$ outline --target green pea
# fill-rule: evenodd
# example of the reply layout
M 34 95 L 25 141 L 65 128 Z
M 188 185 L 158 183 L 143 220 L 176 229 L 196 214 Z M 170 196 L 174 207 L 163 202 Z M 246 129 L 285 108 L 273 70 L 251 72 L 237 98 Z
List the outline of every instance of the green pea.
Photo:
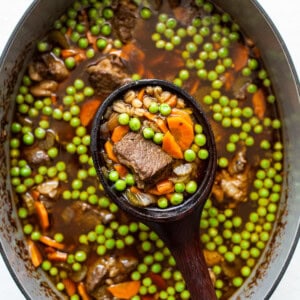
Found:
M 159 106 L 157 102 L 151 102 L 148 109 L 150 113 L 153 113 L 154 114 L 158 112 L 159 110 Z
M 72 57 L 67 57 L 65 60 L 65 64 L 68 69 L 73 69 L 76 65 L 76 63 L 75 58 L 71 56 Z
M 198 186 L 196 182 L 197 181 L 192 180 L 187 183 L 185 188 L 187 193 L 191 194 L 195 193 L 198 187 Z
M 171 197 L 170 201 L 172 204 L 173 205 L 178 205 L 182 203 L 184 198 L 182 193 L 173 193 Z
M 28 146 L 33 144 L 35 139 L 33 134 L 29 132 L 25 134 L 24 134 L 22 139 L 24 144 L 27 145 L 28 145 Z
M 154 130 L 150 127 L 147 127 L 143 129 L 143 137 L 146 139 L 153 139 L 153 138 L 155 134 Z
M 115 182 L 119 179 L 119 173 L 117 171 L 113 170 L 114 171 L 110 171 L 108 177 L 110 181 Z
M 129 121 L 129 126 L 132 131 L 139 131 L 139 130 L 141 126 L 141 120 L 140 122 L 139 118 L 135 117 L 132 117 Z
M 179 182 L 175 184 L 175 188 L 174 186 L 176 192 L 179 193 L 183 193 L 185 190 L 185 185 L 186 184 L 182 183 Z
M 200 149 L 198 152 L 198 156 L 201 160 L 205 160 L 209 157 L 209 153 L 207 149 Z
M 168 204 L 168 199 L 165 197 L 160 197 L 157 201 L 157 203 L 158 207 L 164 209 L 162 208 L 167 208 L 169 203 Z
M 199 133 L 195 135 L 194 140 L 194 141 L 196 144 L 197 145 L 201 147 L 205 145 L 207 140 L 205 135 L 203 133 Z
M 189 149 L 185 150 L 184 154 L 184 158 L 186 161 L 191 162 L 195 160 L 196 158 L 196 154 L 192 149 Z
M 128 125 L 130 120 L 130 116 L 126 113 L 121 113 L 118 117 L 118 121 L 120 125 Z
M 163 140 L 164 134 L 159 132 L 157 133 L 155 133 L 153 137 L 153 139 L 154 143 L 159 144 L 161 144 Z
M 169 104 L 165 103 L 163 103 L 159 106 L 159 110 L 161 114 L 161 115 L 166 116 L 170 114 L 172 110 Z
M 124 191 L 126 188 L 126 181 L 121 179 L 119 179 L 115 182 L 114 186 L 117 191 Z

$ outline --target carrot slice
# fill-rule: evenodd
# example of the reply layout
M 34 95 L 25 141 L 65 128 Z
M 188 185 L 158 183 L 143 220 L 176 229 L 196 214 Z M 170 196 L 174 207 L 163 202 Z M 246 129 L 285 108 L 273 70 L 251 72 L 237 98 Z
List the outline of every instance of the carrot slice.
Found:
M 76 286 L 74 282 L 70 279 L 68 278 L 66 278 L 62 280 L 63 284 L 64 284 L 66 292 L 67 292 L 68 296 L 71 296 L 75 294 L 76 292 Z
M 109 159 L 115 162 L 119 162 L 118 159 L 113 150 L 113 144 L 109 141 L 107 141 L 104 146 L 106 153 Z
M 83 282 L 80 282 L 78 285 L 78 292 L 81 297 L 82 300 L 90 300 L 91 298 L 88 294 L 88 293 L 85 286 Z
M 170 117 L 177 116 L 182 118 L 190 124 L 193 125 L 193 122 L 190 116 L 190 114 L 185 111 L 181 109 L 175 108 L 173 108 L 171 113 L 170 116 Z
M 118 298 L 125 299 L 129 299 L 137 294 L 140 288 L 140 281 L 131 281 L 129 282 L 125 282 L 109 286 L 107 289 L 113 296 Z
M 167 179 L 165 180 L 163 180 L 157 183 L 155 188 L 150 189 L 149 192 L 150 193 L 154 195 L 163 195 L 168 194 L 174 192 L 174 186 L 173 182 Z
M 224 84 L 226 92 L 227 90 L 228 92 L 231 88 L 234 82 L 234 73 L 231 69 L 231 71 L 229 71 L 224 74 L 225 80 L 225 84 Z
M 167 289 L 167 283 L 165 279 L 159 274 L 158 274 L 151 272 L 150 271 L 149 276 L 152 280 L 155 285 L 160 289 L 163 290 Z
M 49 222 L 49 218 L 47 210 L 42 202 L 36 201 L 35 200 L 34 204 L 36 211 L 37 214 L 39 219 L 40 224 L 43 230 L 45 230 L 49 227 L 50 223 Z
M 32 240 L 28 240 L 28 248 L 29 254 L 31 258 L 33 265 L 36 267 L 40 266 L 43 260 L 43 258 L 37 246 Z
M 61 53 L 62 58 L 66 58 L 74 56 L 78 54 L 79 52 L 78 50 L 72 49 L 63 49 L 62 48 Z
M 57 262 L 65 262 L 67 260 L 68 254 L 64 252 L 58 251 L 53 251 L 55 252 L 48 253 L 47 257 L 48 257 L 49 260 Z
M 140 190 L 135 186 L 131 186 L 130 188 L 130 192 L 134 193 L 135 194 L 141 193 L 140 192 Z
M 81 107 L 79 118 L 80 116 L 80 120 L 83 126 L 85 126 L 89 125 L 97 111 L 102 102 L 102 100 L 98 99 L 93 99 L 86 102 L 85 101 Z
M 174 158 L 181 159 L 183 158 L 183 154 L 181 149 L 177 142 L 176 141 L 173 135 L 172 135 L 169 130 L 164 136 L 163 138 L 162 149 L 167 153 Z
M 137 98 L 141 101 L 142 101 L 144 96 L 145 90 L 144 88 L 140 90 L 137 96 Z
M 233 49 L 233 60 L 234 70 L 237 71 L 241 70 L 247 63 L 248 62 L 249 54 L 249 49 L 245 46 L 239 43 Z
M 168 126 L 171 133 L 180 147 L 183 151 L 189 148 L 192 143 L 194 139 L 194 133 L 193 126 L 184 119 L 178 116 L 174 116 L 172 117 L 168 117 L 167 120 Z
M 121 140 L 129 131 L 129 126 L 125 125 L 120 125 L 116 127 L 113 131 L 111 138 L 111 140 L 115 143 Z
M 253 95 L 252 100 L 253 105 L 255 114 L 259 117 L 258 118 L 262 120 L 264 117 L 266 109 L 266 102 L 265 95 L 262 89 L 258 89 Z
M 128 174 L 128 170 L 127 169 L 124 165 L 118 164 L 114 164 L 114 168 L 118 173 L 121 178 L 123 178 Z
M 162 194 L 165 194 L 170 192 L 170 190 L 174 191 L 174 186 L 173 182 L 167 179 L 161 181 L 156 184 L 157 191 Z
M 53 248 L 55 248 L 59 250 L 63 250 L 65 247 L 65 245 L 61 243 L 57 242 L 49 237 L 47 236 L 42 235 L 39 240 L 41 242 L 44 244 Z

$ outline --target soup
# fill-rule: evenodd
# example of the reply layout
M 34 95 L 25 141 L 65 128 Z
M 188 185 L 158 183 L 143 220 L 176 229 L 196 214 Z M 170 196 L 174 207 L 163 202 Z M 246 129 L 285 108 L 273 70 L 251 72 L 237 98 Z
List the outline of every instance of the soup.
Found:
M 209 2 L 198 0 L 179 5 L 176 1 L 150 3 L 125 1 L 76 1 L 54 25 L 48 35 L 40 41 L 24 76 L 16 97 L 16 113 L 11 127 L 10 154 L 11 168 L 10 173 L 18 207 L 18 211 L 33 264 L 47 272 L 58 290 L 72 299 L 187 299 L 191 297 L 169 251 L 155 233 L 144 225 L 128 218 L 103 192 L 103 187 L 99 184 L 89 151 L 91 122 L 97 109 L 108 94 L 127 81 L 143 78 L 156 78 L 168 80 L 188 91 L 204 108 L 211 122 L 216 139 L 218 154 L 218 170 L 212 193 L 205 206 L 199 226 L 205 257 L 219 299 L 227 299 L 242 285 L 255 266 L 271 235 L 281 191 L 283 147 L 280 134 L 281 126 L 270 79 L 261 59 L 259 51 L 251 39 L 243 34 L 239 27 L 229 15 L 219 10 Z

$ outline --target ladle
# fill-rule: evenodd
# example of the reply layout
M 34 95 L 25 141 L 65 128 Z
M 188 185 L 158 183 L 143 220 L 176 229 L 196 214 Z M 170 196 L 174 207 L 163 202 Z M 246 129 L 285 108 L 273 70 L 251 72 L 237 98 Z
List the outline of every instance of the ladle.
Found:
M 200 242 L 199 223 L 202 210 L 205 203 L 211 191 L 215 176 L 217 158 L 214 137 L 210 126 L 205 116 L 200 107 L 197 103 L 188 93 L 169 82 L 155 79 L 146 79 L 130 83 L 121 87 L 108 96 L 97 112 L 94 120 L 91 135 L 91 150 L 94 163 L 97 173 L 102 184 L 107 193 L 118 206 L 135 219 L 142 222 L 155 231 L 169 248 L 177 263 L 177 267 L 181 272 L 184 278 L 189 291 L 193 300 L 212 300 L 216 299 L 214 288 L 205 261 Z M 164 209 L 152 207 L 145 207 L 147 208 L 133 206 L 122 193 L 114 190 L 101 170 L 105 164 L 102 152 L 105 141 L 101 136 L 100 131 L 100 127 L 104 121 L 103 117 L 108 107 L 112 105 L 114 101 L 119 100 L 129 89 L 138 90 L 148 86 L 161 86 L 163 89 L 171 92 L 182 98 L 192 109 L 197 122 L 201 124 L 204 132 L 207 138 L 207 145 L 209 153 L 209 158 L 204 176 L 201 182 L 198 182 L 198 187 L 197 191 L 180 205 Z

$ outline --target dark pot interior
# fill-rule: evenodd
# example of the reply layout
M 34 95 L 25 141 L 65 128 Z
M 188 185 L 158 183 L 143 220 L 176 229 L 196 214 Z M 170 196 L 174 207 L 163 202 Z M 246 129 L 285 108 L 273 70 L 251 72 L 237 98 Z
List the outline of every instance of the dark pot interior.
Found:
M 265 299 L 269 298 L 282 276 L 288 264 L 299 237 L 300 187 L 300 163 L 298 152 L 300 148 L 299 130 L 300 120 L 299 87 L 296 75 L 285 46 L 282 41 L 272 23 L 254 0 L 246 0 L 239 4 L 234 0 L 221 1 L 215 0 L 216 4 L 232 15 L 241 26 L 248 36 L 253 37 L 254 41 L 262 51 L 262 56 L 273 82 L 279 105 L 280 113 L 283 123 L 283 137 L 285 148 L 285 167 L 286 173 L 275 231 L 266 250 L 263 254 L 252 275 L 235 295 L 233 299 Z M 50 282 L 40 270 L 36 270 L 32 265 L 28 257 L 21 227 L 18 220 L 11 192 L 8 174 L 9 165 L 8 152 L 9 126 L 13 111 L 13 104 L 17 86 L 23 74 L 23 68 L 32 52 L 34 42 L 45 33 L 52 23 L 72 1 L 46 0 L 37 0 L 29 9 L 14 32 L 5 50 L 0 62 L 0 120 L 1 127 L 0 140 L 0 196 L 1 200 L 0 225 L 1 252 L 13 277 L 27 299 L 59 299 L 63 298 L 51 286 Z

